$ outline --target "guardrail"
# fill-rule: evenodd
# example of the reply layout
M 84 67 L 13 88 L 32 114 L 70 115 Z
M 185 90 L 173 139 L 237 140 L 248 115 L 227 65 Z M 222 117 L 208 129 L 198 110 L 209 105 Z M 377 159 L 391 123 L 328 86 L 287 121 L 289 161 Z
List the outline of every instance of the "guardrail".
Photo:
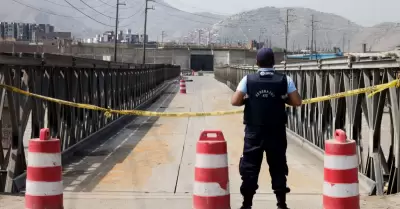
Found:
M 359 170 L 363 174 L 376 182 L 376 187 L 372 193 L 379 195 L 396 193 L 400 192 L 400 100 L 400 88 L 389 88 L 369 98 L 364 94 L 304 105 L 298 108 L 288 107 L 288 129 L 312 144 L 320 150 L 324 150 L 324 140 L 332 138 L 334 129 L 345 129 L 349 137 L 357 141 L 358 152 L 360 157 L 359 162 Z M 276 70 L 283 72 L 292 77 L 297 86 L 299 92 L 304 99 L 328 95 L 385 83 L 392 81 L 399 77 L 400 71 L 399 61 L 392 57 L 373 57 L 367 58 L 349 57 L 289 64 L 275 66 Z M 257 71 L 254 66 L 228 66 L 215 69 L 215 79 L 227 84 L 233 91 L 244 75 Z
M 180 66 L 166 65 L 142 65 L 110 62 L 66 56 L 47 54 L 0 54 L 0 83 L 12 86 L 37 94 L 78 103 L 84 103 L 96 105 L 101 107 L 125 110 L 139 108 L 156 98 L 171 80 L 177 78 L 180 74 Z M 103 112 L 69 107 L 14 93 L 0 88 L 0 118 L 2 135 L 0 146 L 0 192 L 19 192 L 25 185 L 24 175 L 26 168 L 26 154 L 25 150 L 29 139 L 38 137 L 40 129 L 44 127 L 50 128 L 51 135 L 61 139 L 63 155 L 63 162 L 74 155 L 76 148 L 89 138 L 97 137 L 92 143 L 98 143 L 100 137 L 95 135 L 120 120 L 121 115 L 114 115 L 106 118 Z

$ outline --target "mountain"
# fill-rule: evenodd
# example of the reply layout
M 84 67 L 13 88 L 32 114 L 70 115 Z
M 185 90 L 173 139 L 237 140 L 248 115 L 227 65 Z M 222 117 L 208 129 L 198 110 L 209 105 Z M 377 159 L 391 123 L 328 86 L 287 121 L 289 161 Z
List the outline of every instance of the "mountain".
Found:
M 291 9 L 289 17 L 289 32 L 288 49 L 303 49 L 310 45 L 312 16 L 313 14 L 315 31 L 314 39 L 320 49 L 331 49 L 335 46 L 353 51 L 361 51 L 361 43 L 367 43 L 367 49 L 375 50 L 389 50 L 399 44 L 400 23 L 384 23 L 371 27 L 363 27 L 340 16 L 333 14 L 320 12 L 310 9 L 297 7 L 293 8 L 284 8 L 266 7 L 244 12 L 230 16 L 223 16 L 205 12 L 201 13 L 189 13 L 175 8 L 162 0 L 149 1 L 149 7 L 156 8 L 148 10 L 147 32 L 151 40 L 161 40 L 161 35 L 164 31 L 164 41 L 178 40 L 184 42 L 197 42 L 200 35 L 202 44 L 210 38 L 212 42 L 223 43 L 233 43 L 242 42 L 246 43 L 250 40 L 271 40 L 273 46 L 283 48 L 285 44 L 285 22 L 287 9 Z M 114 30 L 116 7 L 105 0 L 88 1 L 84 0 L 68 0 L 72 5 L 82 12 L 78 11 L 64 1 L 60 0 L 36 0 L 34 4 L 27 0 L 9 0 L 2 3 L 0 7 L 0 21 L 12 21 L 36 23 L 49 23 L 55 26 L 57 31 L 70 31 L 77 37 L 90 37 L 108 30 Z M 142 33 L 144 24 L 144 0 L 131 0 L 120 6 L 120 13 L 119 30 L 132 29 L 132 33 Z
M 314 39 L 319 49 L 331 49 L 338 46 L 348 52 L 349 47 L 351 51 L 360 51 L 363 43 L 367 43 L 367 50 L 381 51 L 382 50 L 390 50 L 400 43 L 398 39 L 400 35 L 400 23 L 384 23 L 371 27 L 363 27 L 343 17 L 333 14 L 320 12 L 310 9 L 304 8 L 285 8 L 265 7 L 233 15 L 217 23 L 211 29 L 205 28 L 203 30 L 206 34 L 210 33 L 213 41 L 219 43 L 234 43 L 241 42 L 247 43 L 251 40 L 264 41 L 271 40 L 274 47 L 285 48 L 285 32 L 286 10 L 290 9 L 289 16 L 289 29 L 288 50 L 297 49 L 304 49 L 311 44 L 312 16 L 314 16 Z M 193 32 L 188 33 L 190 38 L 189 41 L 197 43 L 199 36 Z M 207 40 L 208 36 L 202 36 L 201 40 L 204 44 Z
M 361 49 L 361 43 L 367 43 L 367 50 L 380 51 L 392 50 L 396 46 L 400 44 L 400 23 L 392 23 L 383 23 L 370 27 L 363 28 L 356 34 L 351 38 L 351 45 L 352 49 Z
M 353 37 L 364 29 L 363 27 L 335 14 L 324 13 L 309 9 L 303 8 L 285 8 L 265 7 L 233 15 L 221 21 L 213 26 L 210 33 L 215 34 L 215 41 L 222 43 L 237 42 L 243 42 L 248 43 L 248 40 L 259 40 L 262 42 L 266 40 L 271 40 L 273 45 L 277 47 L 285 47 L 285 35 L 286 13 L 287 9 L 291 9 L 289 17 L 289 31 L 288 50 L 300 48 L 302 49 L 308 46 L 311 42 L 312 14 L 314 17 L 314 26 L 315 30 L 314 39 L 317 43 L 317 46 L 323 48 L 331 48 L 334 46 L 340 46 L 342 49 L 343 37 Z M 345 44 L 347 47 L 347 40 Z

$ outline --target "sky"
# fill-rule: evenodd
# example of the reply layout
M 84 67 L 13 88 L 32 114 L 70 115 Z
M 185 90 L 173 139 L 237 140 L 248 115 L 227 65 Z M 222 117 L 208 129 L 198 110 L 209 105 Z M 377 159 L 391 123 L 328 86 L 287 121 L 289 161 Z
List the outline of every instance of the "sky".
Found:
M 209 12 L 217 14 L 232 14 L 267 6 L 280 7 L 304 7 L 327 13 L 333 13 L 342 16 L 363 26 L 372 26 L 384 22 L 400 22 L 400 0 L 163 0 L 180 9 L 192 12 Z

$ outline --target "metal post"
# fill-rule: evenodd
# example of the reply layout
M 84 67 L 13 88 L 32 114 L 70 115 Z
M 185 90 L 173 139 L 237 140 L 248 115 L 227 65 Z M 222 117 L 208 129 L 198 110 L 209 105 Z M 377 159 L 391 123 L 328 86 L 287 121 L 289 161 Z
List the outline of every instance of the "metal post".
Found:
M 119 16 L 119 6 L 122 5 L 126 5 L 123 3 L 121 4 L 120 5 L 119 0 L 117 0 L 116 9 L 116 19 L 115 26 L 114 43 L 114 62 L 117 62 L 117 46 L 118 38 L 117 40 L 118 34 L 117 36 L 118 32 Z
M 147 22 L 147 14 L 149 9 L 153 9 L 154 11 L 154 7 L 150 8 L 148 8 L 148 2 L 150 1 L 154 1 L 152 0 L 145 0 L 145 15 L 144 26 L 143 43 L 143 64 L 147 63 L 146 62 L 146 44 Z
M 287 52 L 288 46 L 288 32 L 289 16 L 289 9 L 287 9 L 286 14 L 286 18 L 285 33 L 285 61 L 286 59 Z
M 201 39 L 200 41 L 201 37 L 201 30 L 198 30 L 198 44 L 200 47 Z
M 119 0 L 117 0 L 116 11 L 116 20 L 115 27 L 114 42 L 114 62 L 118 61 L 117 60 L 117 38 L 118 28 L 118 24 L 119 8 Z

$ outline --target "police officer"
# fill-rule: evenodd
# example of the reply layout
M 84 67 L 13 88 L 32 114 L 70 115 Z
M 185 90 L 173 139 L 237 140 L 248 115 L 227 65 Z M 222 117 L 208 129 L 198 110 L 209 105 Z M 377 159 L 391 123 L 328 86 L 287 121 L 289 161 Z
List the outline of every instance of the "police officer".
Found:
M 262 162 L 264 152 L 265 152 L 272 182 L 272 188 L 277 198 L 277 203 L 278 209 L 288 209 L 286 203 L 286 195 L 291 190 L 286 186 L 287 181 L 288 169 L 286 158 L 287 141 L 286 136 L 286 127 L 287 119 L 285 103 L 294 106 L 300 106 L 302 103 L 301 98 L 291 78 L 281 73 L 275 72 L 273 68 L 275 63 L 273 50 L 269 48 L 263 48 L 258 51 L 256 60 L 259 70 L 255 73 L 245 76 L 238 85 L 237 90 L 234 94 L 231 101 L 232 105 L 237 106 L 245 105 L 244 116 L 245 131 L 243 155 L 240 160 L 239 171 L 242 178 L 242 184 L 240 190 L 244 200 L 241 209 L 251 209 L 253 197 L 258 189 L 258 178 Z

